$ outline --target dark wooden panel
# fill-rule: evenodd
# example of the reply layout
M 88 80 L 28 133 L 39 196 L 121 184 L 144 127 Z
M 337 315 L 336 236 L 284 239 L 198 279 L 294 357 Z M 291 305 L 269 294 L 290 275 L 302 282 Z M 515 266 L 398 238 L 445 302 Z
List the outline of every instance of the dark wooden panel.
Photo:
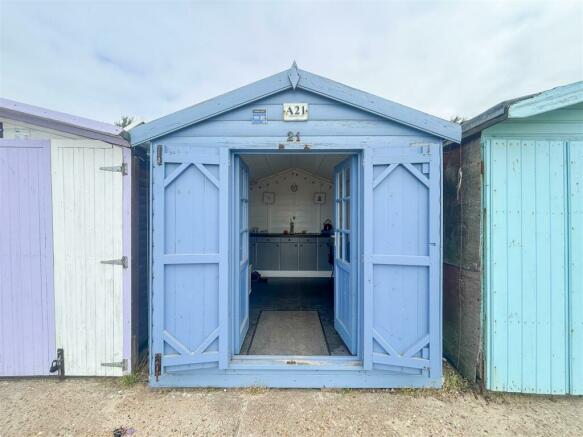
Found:
M 449 147 L 444 150 L 443 186 L 444 206 L 444 262 L 475 271 L 481 270 L 482 263 L 481 259 L 482 209 L 481 194 L 482 184 L 482 172 L 480 138 L 475 138 L 461 147 L 457 146 Z M 458 191 L 460 161 L 462 164 L 461 184 Z
M 472 382 L 483 381 L 482 366 L 482 329 L 481 308 L 482 304 L 481 287 L 481 273 L 462 269 L 448 264 L 444 264 L 443 307 L 443 337 L 444 355 L 462 374 Z
M 149 218 L 150 181 L 149 170 L 149 157 L 147 152 L 140 148 L 133 148 L 132 153 L 132 256 L 132 352 L 132 369 L 137 369 L 147 358 L 149 323 L 148 310 L 149 270 L 148 266 Z

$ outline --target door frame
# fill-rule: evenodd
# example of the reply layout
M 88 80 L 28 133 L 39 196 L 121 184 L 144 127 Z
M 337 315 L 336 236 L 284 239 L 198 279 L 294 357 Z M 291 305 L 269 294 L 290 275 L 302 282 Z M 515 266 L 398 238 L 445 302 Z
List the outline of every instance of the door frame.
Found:
M 313 151 L 299 150 L 259 149 L 229 148 L 229 238 L 229 277 L 228 298 L 222 301 L 228 300 L 228 308 L 220 308 L 219 313 L 223 312 L 228 314 L 229 349 L 228 368 L 258 368 L 262 369 L 273 368 L 294 370 L 298 366 L 289 366 L 289 361 L 326 367 L 335 366 L 344 370 L 363 370 L 364 355 L 364 319 L 363 246 L 363 220 L 364 212 L 362 208 L 364 191 L 363 180 L 363 157 L 365 149 L 356 147 L 344 149 L 317 149 Z M 356 333 L 356 355 L 334 356 L 330 355 L 316 356 L 272 355 L 240 355 L 235 353 L 236 348 L 235 319 L 234 314 L 236 301 L 235 294 L 238 290 L 237 286 L 238 254 L 235 250 L 238 246 L 235 240 L 238 217 L 234 216 L 238 209 L 235 204 L 238 200 L 235 195 L 236 180 L 235 157 L 242 155 L 280 155 L 283 154 L 325 155 L 336 154 L 345 154 L 347 158 L 351 156 L 357 157 L 354 173 L 357 189 L 354 196 L 356 201 L 351 206 L 355 211 L 356 220 L 353 225 L 354 243 L 354 277 L 351 286 L 357 286 Z

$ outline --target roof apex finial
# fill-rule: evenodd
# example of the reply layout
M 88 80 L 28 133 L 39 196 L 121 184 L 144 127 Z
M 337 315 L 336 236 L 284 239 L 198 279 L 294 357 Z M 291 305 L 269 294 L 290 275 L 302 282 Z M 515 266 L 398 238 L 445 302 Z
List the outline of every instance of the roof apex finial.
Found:
M 292 66 L 289 71 L 288 76 L 289 79 L 293 89 L 295 90 L 297 85 L 300 79 L 300 75 L 298 71 L 297 65 L 295 60 L 294 59 Z

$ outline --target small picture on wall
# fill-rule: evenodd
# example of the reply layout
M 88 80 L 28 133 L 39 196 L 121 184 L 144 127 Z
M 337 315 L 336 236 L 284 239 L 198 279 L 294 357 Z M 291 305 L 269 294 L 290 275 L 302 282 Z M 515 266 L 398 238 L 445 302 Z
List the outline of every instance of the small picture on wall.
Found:
M 273 204 L 275 200 L 275 193 L 273 192 L 264 192 L 263 195 L 263 203 L 268 204 Z
M 317 204 L 325 204 L 326 202 L 326 193 L 324 192 L 318 192 L 314 193 L 314 203 Z

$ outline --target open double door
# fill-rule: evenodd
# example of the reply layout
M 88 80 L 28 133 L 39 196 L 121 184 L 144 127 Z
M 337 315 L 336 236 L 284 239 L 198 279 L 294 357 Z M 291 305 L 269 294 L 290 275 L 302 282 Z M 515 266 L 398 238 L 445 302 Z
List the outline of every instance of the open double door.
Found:
M 437 380 L 441 377 L 440 317 L 440 143 L 417 146 L 402 146 L 365 151 L 362 159 L 355 155 L 338 165 L 335 171 L 335 327 L 351 351 L 362 359 L 364 369 L 390 370 L 418 374 L 425 372 Z M 213 148 L 196 148 L 185 145 L 166 145 L 155 153 L 159 158 L 153 169 L 152 273 L 152 373 L 159 358 L 162 374 L 209 367 L 229 368 L 231 356 L 239 352 L 249 324 L 249 252 L 248 203 L 249 173 L 244 163 L 227 149 Z M 362 233 L 356 224 L 362 219 Z
M 356 354 L 357 346 L 357 326 L 358 290 L 355 262 L 358 258 L 356 233 L 352 230 L 357 222 L 357 169 L 357 156 L 350 156 L 335 167 L 334 174 L 335 211 L 334 256 L 334 326 L 352 354 Z M 235 253 L 237 257 L 235 263 L 236 271 L 233 279 L 235 320 L 234 354 L 239 353 L 249 326 L 249 210 L 249 169 L 239 156 L 234 156 L 234 179 L 235 185 L 233 207 Z

